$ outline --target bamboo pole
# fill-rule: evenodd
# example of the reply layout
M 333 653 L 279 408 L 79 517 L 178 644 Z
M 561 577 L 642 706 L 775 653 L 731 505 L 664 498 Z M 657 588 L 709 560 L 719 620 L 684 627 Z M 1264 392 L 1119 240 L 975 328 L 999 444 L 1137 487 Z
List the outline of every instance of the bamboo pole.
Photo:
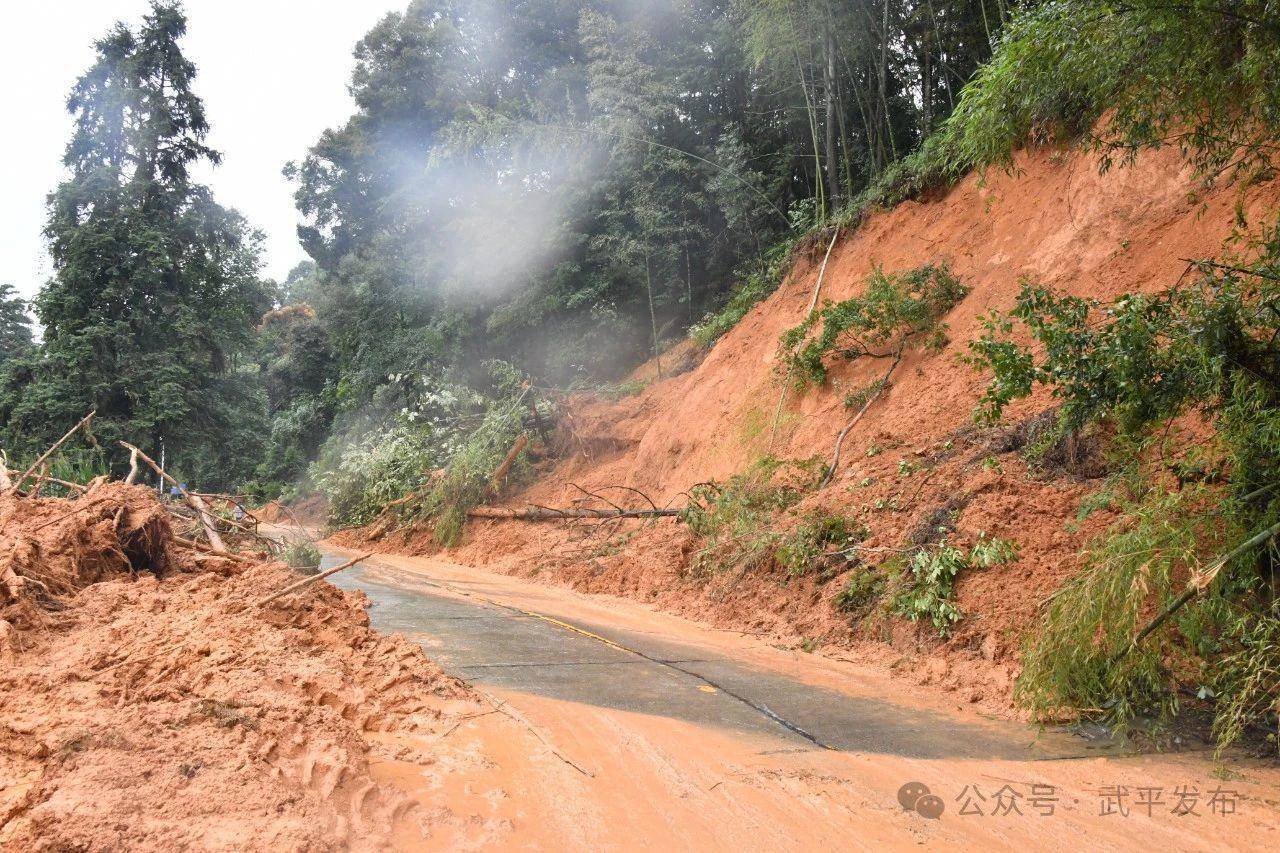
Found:
M 1202 594 L 1214 580 L 1223 567 L 1233 559 L 1262 544 L 1280 534 L 1280 523 L 1276 523 L 1258 533 L 1215 561 L 1208 569 L 1193 576 L 1182 593 L 1167 606 L 1142 629 L 1113 659 L 1113 663 L 1122 660 L 1175 613 L 1192 600 Z

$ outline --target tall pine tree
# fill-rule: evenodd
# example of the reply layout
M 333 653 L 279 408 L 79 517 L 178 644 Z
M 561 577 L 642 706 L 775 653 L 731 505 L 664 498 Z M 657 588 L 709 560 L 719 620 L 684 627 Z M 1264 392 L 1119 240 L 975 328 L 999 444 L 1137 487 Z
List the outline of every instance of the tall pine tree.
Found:
M 75 84 L 67 102 L 76 127 L 63 159 L 69 175 L 49 197 L 48 239 L 55 273 L 34 302 L 44 330 L 43 359 L 29 368 L 30 383 L 18 393 L 23 377 L 10 377 L 1 403 L 10 446 L 36 445 L 96 407 L 95 427 L 103 446 L 113 450 L 120 437 L 157 450 L 162 444 L 176 471 L 198 482 L 225 484 L 256 455 L 251 446 L 263 405 L 255 380 L 241 368 L 255 320 L 270 303 L 258 276 L 260 238 L 237 213 L 217 205 L 208 188 L 193 181 L 189 170 L 200 161 L 218 163 L 219 155 L 204 143 L 209 129 L 201 100 L 191 91 L 196 69 L 178 47 L 187 23 L 178 4 L 156 1 L 138 29 L 119 24 L 96 44 L 97 61 Z

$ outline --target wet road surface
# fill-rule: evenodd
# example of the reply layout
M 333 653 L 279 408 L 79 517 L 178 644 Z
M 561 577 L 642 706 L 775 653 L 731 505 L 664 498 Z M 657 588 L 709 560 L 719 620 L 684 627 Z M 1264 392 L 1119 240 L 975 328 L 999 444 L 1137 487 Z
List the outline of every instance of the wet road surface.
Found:
M 443 669 L 480 687 L 669 718 L 759 740 L 762 748 L 822 749 L 925 759 L 943 758 L 1025 760 L 1092 757 L 1114 751 L 1113 745 L 1062 732 L 1041 732 L 1014 722 L 986 721 L 968 723 L 928 710 L 803 682 L 727 654 L 725 650 L 654 632 L 630 630 L 591 621 L 563 619 L 504 602 L 482 583 L 439 579 L 392 565 L 386 558 L 375 557 L 329 579 L 339 587 L 362 590 L 371 600 L 370 621 L 379 631 L 399 633 L 420 644 Z M 347 555 L 329 552 L 321 568 L 328 568 L 345 560 Z

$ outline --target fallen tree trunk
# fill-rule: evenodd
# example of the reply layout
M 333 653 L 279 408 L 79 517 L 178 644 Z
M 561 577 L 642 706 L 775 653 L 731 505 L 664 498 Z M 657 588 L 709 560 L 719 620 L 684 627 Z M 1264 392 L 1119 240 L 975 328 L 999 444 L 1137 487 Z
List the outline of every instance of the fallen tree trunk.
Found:
M 639 518 L 676 517 L 682 513 L 684 509 L 645 509 L 633 510 L 617 509 L 609 510 L 574 508 L 566 509 L 529 505 L 519 509 L 492 507 L 474 507 L 467 511 L 468 517 L 499 519 L 534 520 L 556 520 L 582 518 L 591 519 Z
M 501 464 L 494 472 L 491 478 L 491 489 L 495 494 L 499 492 L 512 466 L 529 441 L 527 433 L 521 433 Z

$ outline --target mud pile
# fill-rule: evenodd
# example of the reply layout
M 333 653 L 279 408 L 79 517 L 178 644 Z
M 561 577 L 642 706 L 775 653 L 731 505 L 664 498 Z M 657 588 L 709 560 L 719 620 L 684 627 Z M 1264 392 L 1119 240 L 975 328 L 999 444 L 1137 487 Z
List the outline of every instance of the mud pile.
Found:
M 194 553 L 184 557 L 175 552 L 170 518 L 150 490 L 136 486 L 106 482 L 96 483 L 85 495 L 73 501 L 56 498 L 21 497 L 9 492 L 0 496 L 0 621 L 0 642 L 12 632 L 44 623 L 48 609 L 57 607 L 61 598 L 98 581 L 143 571 L 162 577 L 173 571 L 198 567 L 199 560 Z
M 1269 224 L 1280 206 L 1280 182 L 1205 190 L 1171 150 L 1142 154 L 1134 165 L 1100 174 L 1094 154 L 1042 150 L 1018 154 L 1013 172 L 971 176 L 943 195 L 874 215 L 835 244 L 819 299 L 841 300 L 859 294 L 875 266 L 889 273 L 944 261 L 972 291 L 945 316 L 949 341 L 940 352 L 909 351 L 887 390 L 845 440 L 840 469 L 830 486 L 795 509 L 797 517 L 813 508 L 850 515 L 871 529 L 870 549 L 900 548 L 922 528 L 945 526 L 952 542 L 963 545 L 982 532 L 1018 542 L 1023 557 L 1013 564 L 963 574 L 958 583 L 957 603 L 966 616 L 942 649 L 933 631 L 891 618 L 866 623 L 833 603 L 851 575 L 791 577 L 780 569 L 696 579 L 687 572 L 694 543 L 684 528 L 670 521 L 626 526 L 613 538 L 584 539 L 562 526 L 490 521 L 471 524 L 467 542 L 451 559 L 574 585 L 585 590 L 634 596 L 730 628 L 766 634 L 794 646 L 861 644 L 864 655 L 879 650 L 922 678 L 959 688 L 973 701 L 1005 702 L 1022 634 L 1033 622 L 1040 603 L 1079 569 L 1079 551 L 1109 520 L 1099 514 L 1081 527 L 1072 526 L 1082 499 L 1097 489 L 1106 465 L 1088 448 L 1066 448 L 1042 468 L 1030 470 L 1019 450 L 1053 401 L 1043 396 L 1018 403 L 1005 429 L 977 431 L 971 417 L 986 380 L 956 359 L 980 333 L 982 314 L 1012 308 L 1024 276 L 1069 293 L 1108 300 L 1129 291 L 1156 291 L 1176 282 L 1191 258 L 1217 255 L 1242 216 L 1253 226 Z M 636 395 L 613 403 L 583 396 L 571 400 L 565 425 L 566 457 L 508 504 L 568 505 L 588 490 L 624 486 L 643 490 L 660 504 L 682 505 L 692 484 L 729 477 L 763 454 L 792 459 L 830 458 L 836 435 L 851 415 L 844 398 L 884 374 L 882 360 L 835 361 L 826 386 L 788 395 L 775 436 L 772 423 L 781 387 L 776 367 L 779 336 L 802 320 L 813 296 L 823 249 L 801 259 L 779 289 L 714 346 L 694 369 L 656 381 Z M 383 547 L 428 550 L 425 537 L 382 542 Z M 634 379 L 655 378 L 655 363 L 637 370 Z
M 117 484 L 101 486 L 78 500 L 7 498 L 1 507 L 7 637 L 0 666 L 0 849 L 257 849 L 378 848 L 395 832 L 421 839 L 437 817 L 374 778 L 380 760 L 430 765 L 435 757 L 408 749 L 396 740 L 440 731 L 478 707 L 465 687 L 429 662 L 418 647 L 398 637 L 382 637 L 369 628 L 364 597 L 319 583 L 263 607 L 256 602 L 298 578 L 281 564 L 211 560 L 174 544 L 164 509 L 147 490 Z

